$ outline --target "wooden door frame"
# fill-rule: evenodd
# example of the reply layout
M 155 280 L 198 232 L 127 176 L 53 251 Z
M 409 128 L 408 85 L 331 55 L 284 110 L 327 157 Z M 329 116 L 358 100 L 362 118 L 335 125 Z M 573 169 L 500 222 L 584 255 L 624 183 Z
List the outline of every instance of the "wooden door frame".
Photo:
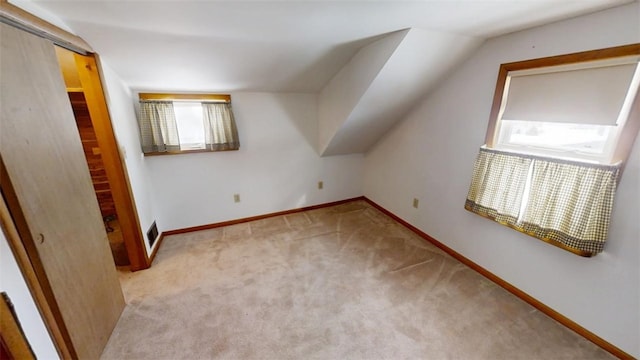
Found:
M 113 129 L 107 105 L 96 54 L 82 55 L 75 52 L 74 56 L 82 88 L 89 112 L 90 118 L 95 131 L 106 173 L 109 183 L 130 263 L 131 272 L 148 268 L 150 264 L 132 192 L 120 151 Z
M 36 360 L 34 353 L 25 335 L 12 303 L 8 295 L 4 292 L 2 292 L 0 298 L 0 328 L 3 330 L 0 333 L 0 344 L 8 357 L 13 359 Z

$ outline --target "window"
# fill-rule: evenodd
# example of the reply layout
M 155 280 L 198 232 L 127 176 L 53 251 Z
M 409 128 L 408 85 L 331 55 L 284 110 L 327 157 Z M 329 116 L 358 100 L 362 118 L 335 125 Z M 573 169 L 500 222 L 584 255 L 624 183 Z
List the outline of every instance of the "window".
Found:
M 638 71 L 638 56 L 627 56 L 619 58 L 522 70 L 508 71 L 497 121 L 494 148 L 547 156 L 580 160 L 601 163 L 612 163 L 613 152 L 627 121 L 640 81 L 640 71 Z
M 518 120 L 503 121 L 499 129 L 498 138 L 495 148 L 518 151 L 554 155 L 560 157 L 570 157 L 599 160 L 605 155 L 607 147 L 616 131 L 609 126 L 596 125 L 522 121 Z
M 181 151 L 189 150 L 204 149 L 205 147 L 204 134 L 204 126 L 202 112 L 202 105 L 198 102 L 174 101 L 173 104 L 179 136 L 180 148 Z
M 235 150 L 239 149 L 238 135 L 229 95 L 161 94 L 139 93 L 140 103 L 139 123 L 142 149 L 145 155 L 176 154 L 188 152 L 217 151 Z
M 640 127 L 640 68 L 640 44 L 631 45 L 501 65 L 498 78 L 486 139 L 475 162 L 473 175 L 465 206 L 467 210 L 582 256 L 592 256 L 602 251 L 608 235 L 609 222 L 617 184 Z

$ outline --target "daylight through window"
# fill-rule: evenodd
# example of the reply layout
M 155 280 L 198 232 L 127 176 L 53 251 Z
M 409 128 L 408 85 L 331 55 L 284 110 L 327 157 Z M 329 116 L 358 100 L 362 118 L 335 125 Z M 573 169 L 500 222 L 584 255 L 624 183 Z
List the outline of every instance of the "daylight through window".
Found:
M 172 154 L 190 152 L 235 150 L 239 149 L 238 135 L 229 95 L 156 94 L 140 93 L 140 105 L 139 122 L 142 150 L 147 155 Z
M 591 62 L 570 66 L 562 65 L 530 70 L 510 71 L 507 75 L 502 103 L 496 128 L 494 148 L 538 155 L 578 160 L 606 164 L 610 164 L 620 159 L 613 159 L 615 147 L 627 120 L 640 83 L 640 74 L 637 55 L 610 61 Z
M 180 147 L 181 150 L 205 149 L 204 134 L 204 126 L 202 112 L 203 112 L 201 104 L 198 102 L 184 102 L 174 101 L 173 103 L 179 137 Z
M 639 68 L 640 44 L 525 61 L 501 65 L 485 144 L 481 148 L 475 163 L 473 175 L 465 206 L 467 210 L 582 256 L 591 256 L 603 251 L 618 182 L 640 127 L 640 72 Z

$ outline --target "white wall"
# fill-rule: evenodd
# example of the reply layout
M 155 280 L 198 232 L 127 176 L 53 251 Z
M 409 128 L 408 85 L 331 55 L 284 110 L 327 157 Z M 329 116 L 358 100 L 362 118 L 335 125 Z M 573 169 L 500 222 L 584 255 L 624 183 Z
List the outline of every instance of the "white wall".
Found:
M 323 153 L 333 137 L 342 125 L 348 118 L 360 99 L 397 47 L 407 34 L 409 30 L 402 30 L 390 34 L 360 49 L 348 63 L 336 74 L 322 90 L 318 97 L 318 152 Z
M 453 73 L 401 123 L 389 132 L 365 157 L 364 194 L 371 199 L 433 237 L 591 331 L 636 357 L 640 356 L 640 295 L 640 220 L 640 140 L 637 140 L 618 190 L 608 243 L 604 252 L 593 258 L 582 258 L 463 210 L 477 149 L 483 144 L 499 65 L 503 63 L 640 42 L 640 5 L 636 2 L 625 6 L 491 39 L 484 44 L 471 58 Z M 420 209 L 411 208 L 411 202 L 414 197 L 420 198 Z
M 141 150 L 136 114 L 134 108 L 132 94 L 119 77 L 109 66 L 105 59 L 101 59 L 101 67 L 108 108 L 120 152 L 124 159 L 126 170 L 136 206 L 147 254 L 152 254 L 146 236 L 146 232 L 152 224 L 155 218 L 151 185 L 146 160 Z
M 297 208 L 355 197 L 362 195 L 362 168 L 363 158 L 361 154 L 320 158 L 313 147 L 317 136 L 317 100 L 314 94 L 231 93 L 233 108 L 238 128 L 241 145 L 239 151 L 216 152 L 146 157 L 145 161 L 149 170 L 149 177 L 153 184 L 155 204 L 154 210 L 158 218 L 158 226 L 160 231 L 184 228 Z M 241 202 L 234 203 L 233 194 L 240 194 Z M 324 181 L 324 190 L 317 189 L 317 181 Z
M 45 360 L 52 359 L 59 359 L 57 352 L 37 308 L 25 281 L 8 244 L 4 231 L 0 230 L 0 292 L 6 292 L 13 304 L 18 318 L 29 343 L 37 358 Z
M 411 28 L 389 36 L 404 35 L 391 54 L 386 53 L 389 42 L 385 37 L 386 45 L 381 40 L 364 48 L 356 56 L 331 82 L 322 92 L 320 100 L 329 88 L 331 93 L 350 92 L 354 90 L 354 84 L 367 84 L 356 103 L 350 104 L 352 109 L 340 109 L 347 105 L 341 97 L 327 106 L 342 110 L 348 110 L 346 119 L 338 124 L 321 154 L 330 155 L 367 152 L 395 123 L 401 120 L 431 89 L 435 88 L 440 80 L 464 61 L 485 40 L 477 38 L 442 32 Z M 361 69 L 375 70 L 371 66 L 380 60 L 375 57 L 388 56 L 386 61 L 372 80 L 356 77 L 371 75 Z M 346 83 L 335 83 L 346 70 L 355 68 L 359 71 L 347 71 L 349 78 L 342 78 Z M 321 129 L 326 120 L 321 118 Z M 342 86 L 336 90 L 336 85 Z

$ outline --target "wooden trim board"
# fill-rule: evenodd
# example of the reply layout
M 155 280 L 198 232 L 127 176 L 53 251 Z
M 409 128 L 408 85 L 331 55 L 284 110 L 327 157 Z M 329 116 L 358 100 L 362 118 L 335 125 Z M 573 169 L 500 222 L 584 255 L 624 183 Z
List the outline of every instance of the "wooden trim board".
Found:
M 3 347 L 7 349 L 9 359 L 34 360 L 36 359 L 32 349 L 25 335 L 10 299 L 4 291 L 0 297 L 0 328 L 3 331 L 0 333 L 0 337 Z
M 152 251 L 150 258 L 150 265 L 151 265 L 165 237 L 166 236 L 204 230 L 227 226 L 278 216 L 285 215 L 322 208 L 338 205 L 359 200 L 366 200 L 363 196 L 353 198 L 327 203 L 298 208 L 249 217 L 232 220 L 204 225 L 178 229 L 166 231 L 161 233 L 157 241 L 158 243 Z
M 131 271 L 143 270 L 151 266 L 147 255 L 138 215 L 125 169 L 126 165 L 122 159 L 115 136 L 103 88 L 98 65 L 94 55 L 86 55 L 74 54 L 78 75 L 83 89 L 91 120 L 94 127 L 112 194 L 121 228 L 130 264 Z
M 380 211 L 393 219 L 454 258 L 493 282 L 534 307 L 551 318 L 607 351 L 620 359 L 635 359 L 634 357 L 581 326 L 575 322 L 546 305 L 525 292 L 512 285 L 486 269 L 452 249 L 432 237 L 389 211 L 368 198 L 364 197 L 364 200 Z
M 189 94 L 181 93 L 183 94 L 165 93 L 139 93 L 139 100 L 155 100 L 172 101 L 176 100 L 191 101 L 203 101 L 224 102 L 228 103 L 231 102 L 231 96 L 228 94 Z
M 249 217 L 226 221 L 210 224 L 179 229 L 167 231 L 162 233 L 162 236 L 172 235 L 197 231 L 210 229 L 258 220 L 282 215 L 286 215 L 306 211 L 327 207 L 338 205 L 358 200 L 365 200 L 363 196 L 359 197 L 322 204 L 287 210 L 271 213 Z

